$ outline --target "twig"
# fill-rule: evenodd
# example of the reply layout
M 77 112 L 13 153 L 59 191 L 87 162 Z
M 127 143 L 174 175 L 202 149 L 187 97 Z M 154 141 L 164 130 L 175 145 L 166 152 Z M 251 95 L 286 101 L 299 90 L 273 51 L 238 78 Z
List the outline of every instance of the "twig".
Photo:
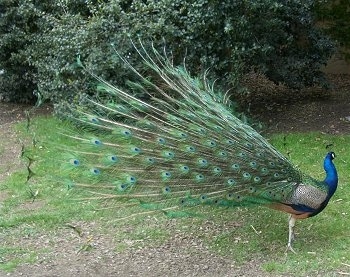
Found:
M 261 234 L 261 231 L 258 232 L 254 227 L 252 224 L 251 227 L 255 232 L 258 236 L 259 235 Z

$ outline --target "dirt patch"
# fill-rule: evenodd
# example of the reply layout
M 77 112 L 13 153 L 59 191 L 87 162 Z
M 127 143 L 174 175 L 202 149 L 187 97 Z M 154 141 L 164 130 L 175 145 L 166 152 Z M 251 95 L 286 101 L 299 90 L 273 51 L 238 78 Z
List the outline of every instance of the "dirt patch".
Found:
M 329 75 L 328 78 L 331 83 L 331 90 L 327 90 L 320 88 L 305 89 L 300 91 L 286 89 L 285 87 L 276 85 L 259 76 L 252 86 L 252 80 L 248 80 L 255 91 L 243 104 L 249 108 L 252 116 L 260 122 L 262 122 L 267 129 L 267 133 L 290 132 L 306 132 L 315 131 L 330 134 L 350 134 L 350 74 L 342 75 Z
M 2 140 L 0 147 L 0 182 L 9 176 L 12 172 L 12 171 L 17 169 L 22 165 L 19 158 L 21 150 L 21 143 L 18 137 L 18 135 L 13 129 L 13 124 L 15 122 L 6 123 L 0 125 L 0 132 Z
M 42 233 L 27 237 L 21 240 L 22 248 L 28 251 L 34 251 L 39 252 L 36 264 L 24 264 L 18 267 L 15 272 L 7 274 L 7 276 L 29 276 L 33 277 L 46 276 L 209 276 L 273 276 L 263 272 L 260 267 L 261 261 L 252 261 L 246 265 L 237 265 L 233 260 L 213 254 L 195 235 L 174 234 L 168 241 L 159 246 L 134 249 L 121 252 L 113 251 L 113 247 L 116 243 L 114 236 L 106 234 L 96 222 L 79 222 L 75 224 L 80 227 L 83 233 L 80 237 L 72 228 L 61 228 L 51 233 Z M 169 223 L 169 228 L 176 228 Z M 13 243 L 17 245 L 18 241 Z

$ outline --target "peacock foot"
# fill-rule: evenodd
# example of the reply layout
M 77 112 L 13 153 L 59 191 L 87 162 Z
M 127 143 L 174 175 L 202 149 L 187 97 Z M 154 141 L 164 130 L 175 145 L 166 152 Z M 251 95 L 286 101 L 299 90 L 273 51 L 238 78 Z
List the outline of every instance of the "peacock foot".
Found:
M 285 252 L 287 253 L 289 251 L 293 252 L 294 254 L 298 254 L 297 253 L 293 248 L 291 244 L 292 243 L 288 243 L 287 247 Z

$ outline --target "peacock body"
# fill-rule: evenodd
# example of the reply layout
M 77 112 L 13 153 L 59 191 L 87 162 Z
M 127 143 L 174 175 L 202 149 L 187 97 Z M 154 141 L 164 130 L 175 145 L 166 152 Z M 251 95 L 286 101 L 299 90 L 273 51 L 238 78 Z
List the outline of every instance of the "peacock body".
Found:
M 95 76 L 101 82 L 97 89 L 109 100 L 104 102 L 92 98 L 88 99 L 88 107 L 72 107 L 68 117 L 91 131 L 89 135 L 78 132 L 64 133 L 74 142 L 62 167 L 70 186 L 86 188 L 100 198 L 115 199 L 123 205 L 128 206 L 140 205 L 150 211 L 159 210 L 170 216 L 184 213 L 188 209 L 201 205 L 229 207 L 256 205 L 263 205 L 286 212 L 290 214 L 288 247 L 292 250 L 291 246 L 295 219 L 309 217 L 317 214 L 324 209 L 337 188 L 338 177 L 333 161 L 335 156 L 333 152 L 327 154 L 324 161 L 326 176 L 325 181 L 319 181 L 302 173 L 289 161 L 252 128 L 231 114 L 223 97 L 219 97 L 205 80 L 191 78 L 185 68 L 175 67 L 154 49 L 152 56 L 142 47 L 138 52 L 147 65 L 161 81 L 156 83 L 142 76 L 125 60 L 126 64 L 138 75 L 140 82 L 130 84 L 131 89 L 139 91 L 148 97 L 147 101 L 135 97 Z

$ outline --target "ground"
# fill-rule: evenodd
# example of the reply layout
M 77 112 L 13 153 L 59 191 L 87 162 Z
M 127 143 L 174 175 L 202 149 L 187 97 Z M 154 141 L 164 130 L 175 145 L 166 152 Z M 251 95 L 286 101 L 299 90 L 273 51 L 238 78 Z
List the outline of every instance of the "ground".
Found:
M 99 226 L 94 222 L 79 222 L 78 224 L 84 231 L 83 235 L 79 236 L 69 228 L 63 227 L 50 233 L 41 233 L 20 238 L 24 248 L 37 249 L 50 249 L 34 259 L 34 263 L 26 263 L 20 266 L 12 273 L 0 272 L 0 275 L 13 276 L 180 276 L 271 276 L 260 268 L 259 264 L 264 261 L 264 256 L 258 261 L 251 261 L 247 264 L 238 266 L 231 260 L 215 254 L 208 249 L 195 234 L 185 236 L 175 232 L 172 240 L 153 247 L 147 247 L 120 253 L 114 250 L 113 246 L 116 238 L 103 232 L 98 232 Z M 298 132 L 315 131 L 333 134 L 350 134 L 350 75 L 336 75 L 331 77 L 333 87 L 328 93 L 318 89 L 316 94 L 304 92 L 292 97 L 290 91 L 281 97 L 272 94 L 267 98 L 260 95 L 251 95 L 251 101 L 250 110 L 253 117 L 263 123 L 267 132 Z M 0 183 L 14 171 L 22 167 L 19 157 L 21 149 L 21 143 L 12 126 L 25 118 L 24 111 L 29 107 L 15 104 L 0 103 L 0 134 L 2 141 L 0 148 Z M 94 246 L 94 251 L 79 251 L 78 246 L 90 245 L 86 242 L 91 242 Z M 6 193 L 0 191 L 0 209 L 2 199 L 9 197 Z M 50 113 L 50 109 L 45 107 L 38 111 L 45 114 Z M 169 220 L 169 228 L 174 228 L 173 222 Z

